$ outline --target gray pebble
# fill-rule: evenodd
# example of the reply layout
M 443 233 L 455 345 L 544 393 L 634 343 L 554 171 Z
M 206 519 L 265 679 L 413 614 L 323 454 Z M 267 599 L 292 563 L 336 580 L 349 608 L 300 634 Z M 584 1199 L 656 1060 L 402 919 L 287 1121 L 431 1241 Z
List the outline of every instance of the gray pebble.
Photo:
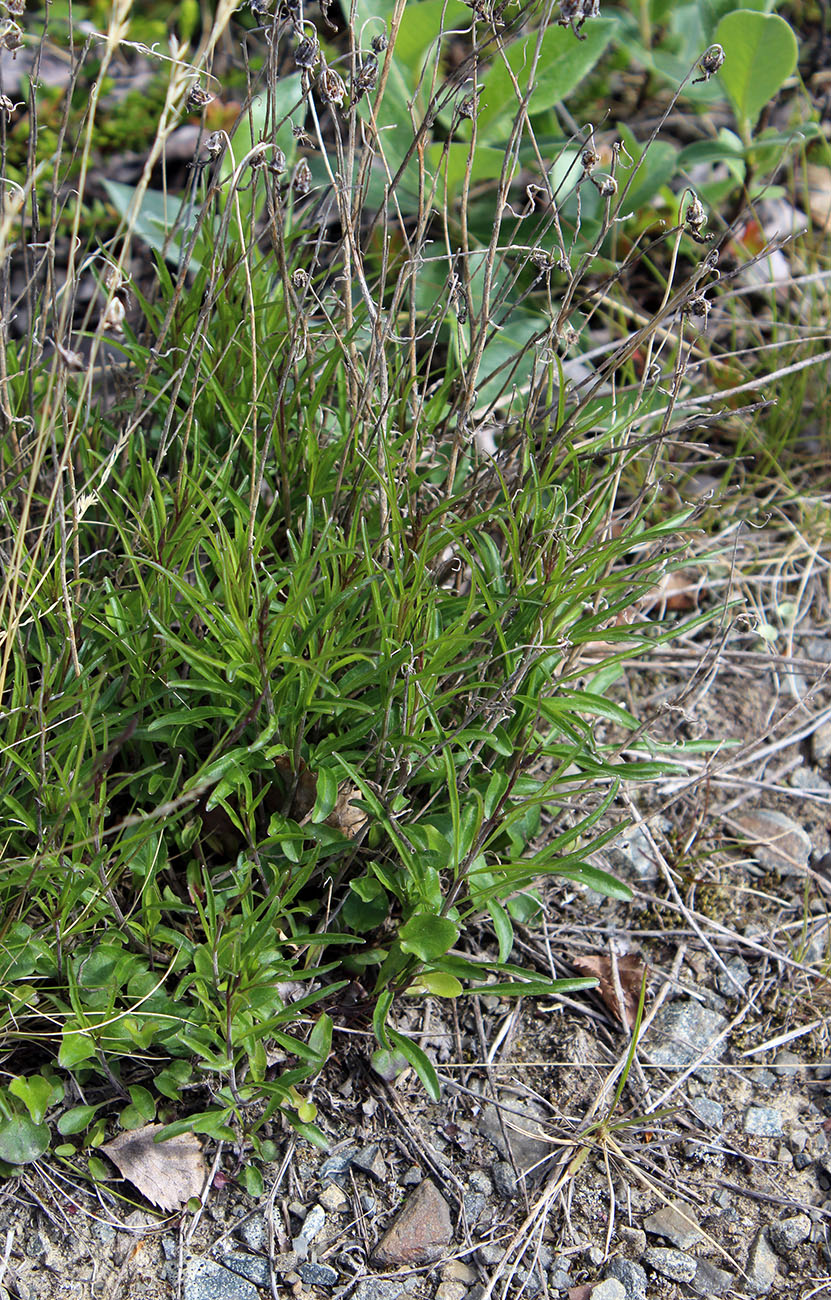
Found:
M 319 1176 L 322 1185 L 328 1180 L 337 1180 L 346 1178 L 354 1157 L 357 1153 L 357 1148 L 351 1148 L 328 1157 L 320 1167 Z
M 352 1167 L 367 1174 L 381 1184 L 385 1181 L 387 1172 L 383 1156 L 377 1143 L 373 1143 L 355 1153 L 352 1158 Z
M 305 1284 L 331 1287 L 337 1284 L 339 1276 L 337 1270 L 328 1265 L 320 1263 L 304 1262 L 299 1267 L 298 1273 Z
M 401 1297 L 407 1295 L 409 1288 L 407 1284 L 413 1279 L 402 1277 L 393 1279 L 377 1278 L 367 1278 L 360 1282 L 353 1293 L 354 1300 L 397 1300 Z
M 661 1007 L 654 1019 L 646 1042 L 642 1048 L 642 1054 L 651 1064 L 670 1069 L 685 1069 L 692 1065 L 727 1027 L 728 1023 L 725 1017 L 689 998 Z M 728 1046 L 725 1037 L 709 1051 L 702 1064 L 720 1059 Z
M 725 962 L 726 971 L 719 968 L 716 977 L 716 986 L 723 997 L 730 998 L 740 997 L 743 991 L 750 980 L 751 974 L 747 964 L 741 956 L 735 955 Z
M 793 1158 L 793 1162 L 794 1166 L 797 1171 L 803 1171 L 811 1165 L 812 1161 L 810 1155 L 804 1151 L 799 1151 L 794 1153 Z
M 709 1098 L 702 1096 L 694 1099 L 692 1103 L 692 1109 L 696 1117 L 708 1128 L 718 1130 L 722 1128 L 724 1117 L 724 1109 L 722 1104 Z
M 264 1213 L 255 1213 L 243 1222 L 236 1231 L 242 1242 L 252 1251 L 261 1251 L 266 1249 L 267 1243 L 267 1231 Z
M 804 1064 L 796 1053 L 783 1049 L 776 1056 L 773 1069 L 776 1074 L 788 1078 L 803 1078 Z
M 422 1171 L 419 1166 L 413 1165 L 404 1173 L 402 1181 L 405 1186 L 417 1186 L 422 1180 L 423 1176 Z
M 487 1205 L 487 1198 L 480 1192 L 472 1191 L 465 1193 L 463 1200 L 466 1219 L 469 1226 L 472 1227 L 476 1225 Z
M 223 1253 L 219 1262 L 223 1267 L 244 1278 L 258 1286 L 267 1286 L 269 1273 L 267 1259 L 261 1256 L 253 1255 L 231 1249 Z
M 189 1259 L 185 1266 L 183 1284 L 183 1300 L 260 1300 L 260 1292 L 252 1282 L 212 1260 L 203 1257 Z
M 606 1267 L 606 1276 L 620 1281 L 623 1285 L 625 1290 L 626 1300 L 646 1300 L 647 1292 L 646 1288 L 647 1280 L 645 1271 L 641 1265 L 620 1256 L 614 1256 L 608 1263 Z
M 782 1135 L 783 1131 L 781 1113 L 774 1108 L 763 1106 L 752 1106 L 747 1109 L 744 1116 L 743 1128 L 746 1133 L 753 1135 L 774 1137 Z
M 647 1232 L 664 1238 L 680 1249 L 686 1249 L 700 1242 L 703 1238 L 695 1212 L 691 1206 L 679 1199 L 668 1205 L 663 1205 L 654 1213 L 644 1220 L 643 1225 Z
M 777 1276 L 777 1260 L 768 1240 L 766 1231 L 763 1227 L 756 1234 L 750 1247 L 745 1268 L 746 1276 L 746 1286 L 748 1294 L 753 1296 L 766 1295 L 772 1288 Z
M 571 1280 L 569 1274 L 560 1269 L 553 1269 L 549 1276 L 549 1282 L 550 1286 L 553 1291 L 566 1291 L 570 1289 L 571 1285 Z
M 612 1278 L 607 1278 L 593 1287 L 591 1293 L 592 1300 L 627 1300 L 627 1292 L 625 1287 L 619 1280 Z
M 680 1282 L 690 1282 L 696 1273 L 696 1260 L 676 1248 L 650 1247 L 643 1254 L 643 1261 L 657 1272 L 668 1279 Z
M 518 1183 L 512 1165 L 507 1161 L 495 1161 L 492 1167 L 492 1172 L 495 1188 L 500 1197 L 506 1200 L 512 1199 L 517 1193 Z
M 733 1274 L 717 1266 L 707 1259 L 697 1259 L 696 1264 L 696 1273 L 689 1285 L 697 1294 L 708 1297 L 720 1296 L 734 1285 L 735 1279 Z
M 780 1255 L 786 1255 L 809 1239 L 811 1231 L 811 1222 L 806 1214 L 798 1214 L 769 1225 L 768 1232 L 771 1244 Z

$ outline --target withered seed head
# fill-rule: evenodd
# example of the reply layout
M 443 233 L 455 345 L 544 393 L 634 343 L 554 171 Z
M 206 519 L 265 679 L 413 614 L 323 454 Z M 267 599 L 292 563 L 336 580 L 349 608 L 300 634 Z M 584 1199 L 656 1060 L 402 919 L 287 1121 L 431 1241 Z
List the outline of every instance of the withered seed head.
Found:
M 320 57 L 320 52 L 317 34 L 313 33 L 311 37 L 303 38 L 296 47 L 294 56 L 296 65 L 300 68 L 310 70 L 314 68 Z
M 694 79 L 692 85 L 702 81 L 708 81 L 710 77 L 719 71 L 725 60 L 724 50 L 720 45 L 714 44 L 706 50 L 699 61 L 698 67 L 702 75 Z
M 298 163 L 295 169 L 293 179 L 293 187 L 295 194 L 299 197 L 303 197 L 308 194 L 311 187 L 312 179 L 311 170 L 307 161 L 303 158 Z
M 326 66 L 318 79 L 318 86 L 321 97 L 324 103 L 342 106 L 347 94 L 345 83 L 338 73 Z
M 205 108 L 211 101 L 213 96 L 209 93 L 197 82 L 189 90 L 186 103 L 188 110 L 194 112 L 198 112 Z

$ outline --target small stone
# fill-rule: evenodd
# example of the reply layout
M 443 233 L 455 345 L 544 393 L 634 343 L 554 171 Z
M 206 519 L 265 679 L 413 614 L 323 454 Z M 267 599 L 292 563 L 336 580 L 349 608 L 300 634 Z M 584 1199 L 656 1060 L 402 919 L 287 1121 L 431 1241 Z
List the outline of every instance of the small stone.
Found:
M 590 1265 L 597 1267 L 602 1264 L 605 1254 L 603 1248 L 597 1245 L 590 1245 L 586 1251 L 586 1256 Z
M 467 1287 L 463 1283 L 456 1281 L 444 1281 L 439 1284 L 435 1292 L 435 1300 L 463 1300 L 467 1292 Z
M 476 1254 L 480 1262 L 487 1267 L 491 1267 L 496 1265 L 500 1262 L 504 1255 L 504 1249 L 500 1246 L 489 1243 L 484 1243 L 478 1247 Z
M 410 1195 L 391 1226 L 385 1233 L 372 1253 L 373 1261 L 385 1267 L 406 1264 L 432 1263 L 439 1258 L 452 1237 L 452 1224 L 448 1204 L 431 1179 L 424 1179 Z
M 609 858 L 611 865 L 625 872 L 633 873 L 641 881 L 655 880 L 658 875 L 658 864 L 652 843 L 645 826 L 639 825 L 626 831 L 622 836 L 615 840 L 613 845 L 609 850 Z M 668 829 L 664 819 L 659 818 L 656 822 L 657 830 Z
M 812 1161 L 810 1156 L 806 1151 L 794 1152 L 793 1159 L 794 1168 L 798 1171 L 803 1171 L 811 1165 Z
M 811 1230 L 811 1222 L 806 1214 L 798 1214 L 768 1226 L 768 1235 L 774 1250 L 781 1255 L 787 1255 L 810 1238 Z
M 353 1293 L 354 1300 L 399 1300 L 408 1293 L 407 1283 L 410 1279 L 403 1277 L 394 1279 L 374 1278 L 367 1278 L 360 1282 Z
M 260 1291 L 250 1280 L 224 1267 L 216 1261 L 203 1257 L 196 1257 L 188 1260 L 185 1265 L 183 1283 L 183 1300 L 260 1300 Z
M 493 1192 L 493 1185 L 491 1180 L 487 1173 L 482 1170 L 475 1170 L 470 1176 L 470 1186 L 475 1190 L 486 1196 L 490 1196 Z
M 741 833 L 754 845 L 756 858 L 763 867 L 786 876 L 805 874 L 812 848 L 811 840 L 801 825 L 786 815 L 777 811 L 757 809 L 743 813 L 735 822 Z
M 641 1265 L 635 1262 L 627 1260 L 620 1256 L 614 1256 L 608 1263 L 606 1267 L 606 1275 L 621 1282 L 625 1291 L 626 1300 L 646 1300 L 647 1293 L 646 1288 L 647 1280 L 645 1271 Z
M 295 1271 L 298 1263 L 298 1258 L 295 1251 L 288 1251 L 275 1254 L 272 1259 L 272 1265 L 275 1273 L 279 1276 L 285 1276 Z
M 689 998 L 661 1007 L 652 1023 L 648 1040 L 641 1049 L 643 1056 L 652 1064 L 668 1069 L 686 1069 L 703 1055 L 702 1066 L 720 1059 L 727 1047 L 726 1037 L 715 1043 L 716 1038 L 729 1026 L 725 1017 Z
M 462 1282 L 466 1285 L 472 1285 L 476 1280 L 476 1273 L 470 1266 L 460 1259 L 449 1260 L 441 1269 L 441 1280 Z
M 349 1199 L 342 1189 L 335 1183 L 328 1183 L 320 1194 L 318 1200 L 325 1210 L 335 1213 L 344 1213 L 351 1207 Z
M 258 1286 L 266 1286 L 268 1282 L 268 1263 L 264 1257 L 230 1249 L 223 1253 L 219 1262 L 223 1267 L 244 1278 Z
M 690 1282 L 696 1273 L 696 1261 L 679 1249 L 672 1247 L 650 1247 L 643 1253 L 643 1261 L 657 1272 L 668 1279 L 680 1282 Z
M 689 1285 L 698 1294 L 707 1297 L 719 1296 L 732 1287 L 735 1281 L 735 1276 L 727 1271 L 720 1268 L 707 1259 L 696 1259 L 696 1273 Z
M 549 1276 L 549 1285 L 553 1291 L 565 1291 L 571 1288 L 571 1279 L 569 1274 L 560 1269 L 553 1269 Z
M 831 719 L 820 724 L 813 733 L 811 740 L 812 754 L 815 762 L 824 763 L 831 755 Z
M 315 1285 L 325 1287 L 332 1287 L 337 1284 L 339 1276 L 337 1270 L 326 1264 L 311 1262 L 304 1262 L 299 1267 L 299 1274 L 303 1282 L 309 1285 Z
M 496 1191 L 504 1200 L 511 1200 L 517 1193 L 518 1181 L 511 1164 L 507 1161 L 496 1161 L 492 1167 L 493 1178 Z
M 692 1103 L 692 1109 L 696 1117 L 708 1128 L 718 1130 L 722 1128 L 724 1117 L 724 1109 L 722 1104 L 709 1098 L 702 1096 L 695 1099 Z
M 809 1134 L 807 1130 L 801 1127 L 795 1127 L 791 1129 L 789 1140 L 789 1144 L 793 1152 L 800 1152 L 805 1150 L 808 1142 Z
M 540 1172 L 539 1167 L 550 1155 L 552 1148 L 545 1135 L 544 1125 L 548 1117 L 541 1109 L 527 1101 L 507 1095 L 500 1099 L 502 1121 L 495 1105 L 486 1106 L 478 1121 L 479 1131 L 493 1143 L 503 1160 L 512 1158 L 518 1170 L 528 1172 L 533 1168 L 535 1173 Z
M 386 1180 L 387 1174 L 386 1165 L 378 1144 L 373 1144 L 361 1149 L 352 1157 L 352 1167 L 361 1171 L 372 1177 L 375 1181 L 382 1183 Z
M 313 1205 L 305 1217 L 300 1233 L 293 1239 L 292 1246 L 300 1260 L 307 1258 L 309 1246 L 322 1229 L 325 1223 L 326 1216 L 324 1208 L 320 1205 Z
M 796 1053 L 783 1049 L 777 1054 L 773 1068 L 774 1072 L 778 1075 L 793 1079 L 801 1079 L 804 1072 L 804 1064 Z
M 325 1185 L 326 1181 L 346 1179 L 354 1157 L 357 1153 L 356 1147 L 329 1156 L 320 1167 L 319 1176 L 321 1183 Z
M 625 1286 L 618 1280 L 614 1278 L 607 1278 L 593 1287 L 591 1293 L 591 1300 L 627 1300 L 627 1292 Z
M 736 955 L 727 960 L 725 964 L 726 970 L 719 969 L 716 975 L 716 984 L 719 992 L 724 998 L 739 997 L 750 980 L 752 974 L 742 956 Z
M 777 1276 L 777 1260 L 768 1240 L 766 1230 L 762 1227 L 757 1232 L 750 1247 L 745 1268 L 746 1276 L 746 1288 L 749 1295 L 766 1295 L 772 1288 Z
M 422 1181 L 423 1175 L 422 1171 L 419 1166 L 413 1165 L 405 1171 L 402 1181 L 405 1186 L 416 1186 Z
M 463 1199 L 465 1215 L 469 1227 L 475 1226 L 478 1222 L 487 1205 L 487 1198 L 481 1192 L 465 1192 Z
M 642 1255 L 647 1246 L 647 1239 L 646 1234 L 642 1229 L 629 1227 L 625 1225 L 619 1225 L 617 1229 L 617 1234 L 622 1244 L 625 1245 L 632 1254 L 638 1257 Z
M 651 1234 L 663 1237 L 681 1250 L 685 1250 L 704 1240 L 696 1215 L 691 1206 L 680 1200 L 675 1200 L 669 1205 L 664 1205 L 643 1221 L 643 1227 Z
M 263 1213 L 254 1213 L 241 1224 L 236 1231 L 242 1242 L 252 1251 L 265 1251 L 267 1247 L 267 1233 L 265 1217 Z
M 752 1135 L 772 1137 L 781 1136 L 783 1132 L 781 1112 L 773 1108 L 762 1106 L 754 1106 L 747 1109 L 744 1116 L 743 1127 L 745 1132 Z

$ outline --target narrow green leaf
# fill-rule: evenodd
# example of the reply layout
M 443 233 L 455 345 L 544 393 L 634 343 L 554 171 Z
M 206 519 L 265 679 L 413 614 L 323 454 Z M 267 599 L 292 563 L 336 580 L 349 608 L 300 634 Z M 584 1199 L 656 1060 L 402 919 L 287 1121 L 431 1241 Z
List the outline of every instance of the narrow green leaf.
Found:
M 441 1099 L 441 1091 L 437 1074 L 434 1067 L 423 1050 L 410 1039 L 394 1030 L 388 1029 L 390 1040 L 415 1071 L 432 1100 L 438 1103 Z
M 487 902 L 487 909 L 492 919 L 499 947 L 499 960 L 503 962 L 507 961 L 512 951 L 514 940 L 514 933 L 509 914 L 503 906 L 493 898 Z

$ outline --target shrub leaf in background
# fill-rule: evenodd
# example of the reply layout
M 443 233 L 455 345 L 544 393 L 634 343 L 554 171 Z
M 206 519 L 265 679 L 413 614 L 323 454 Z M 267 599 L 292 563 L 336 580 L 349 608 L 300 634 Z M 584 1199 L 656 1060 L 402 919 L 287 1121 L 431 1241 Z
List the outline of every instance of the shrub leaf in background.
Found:
M 723 47 L 725 58 L 719 74 L 732 105 L 742 134 L 747 142 L 763 107 L 771 102 L 796 67 L 798 53 L 796 37 L 791 27 L 781 16 L 748 9 L 739 9 L 725 15 L 718 24 L 714 41 Z

